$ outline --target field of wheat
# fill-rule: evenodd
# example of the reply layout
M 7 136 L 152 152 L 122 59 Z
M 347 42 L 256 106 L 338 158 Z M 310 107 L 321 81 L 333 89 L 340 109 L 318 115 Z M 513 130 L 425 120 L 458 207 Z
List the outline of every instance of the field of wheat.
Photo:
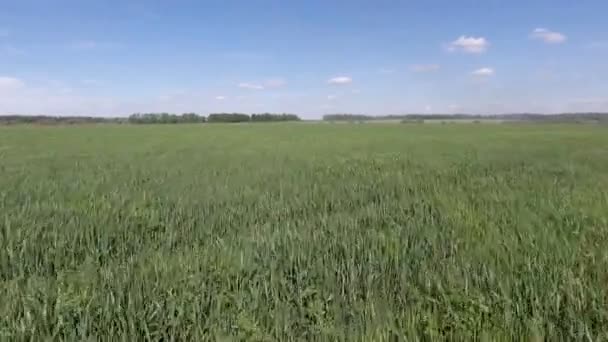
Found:
M 220 124 L 214 125 L 145 126 L 113 125 L 58 127 L 19 126 L 0 128 L 0 338 L 14 340 L 66 339 L 71 340 L 249 340 L 253 341 L 435 339 L 578 339 L 601 340 L 608 339 L 608 132 L 605 127 L 589 125 L 443 125 Z

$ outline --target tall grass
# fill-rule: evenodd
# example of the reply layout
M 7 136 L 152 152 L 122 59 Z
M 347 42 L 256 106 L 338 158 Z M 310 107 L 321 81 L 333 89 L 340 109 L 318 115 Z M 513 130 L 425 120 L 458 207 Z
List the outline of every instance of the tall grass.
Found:
M 253 126 L 108 127 L 0 128 L 0 335 L 2 339 L 129 340 L 250 340 L 531 339 L 604 340 L 608 338 L 608 134 L 602 127 L 554 125 L 329 125 L 281 124 Z

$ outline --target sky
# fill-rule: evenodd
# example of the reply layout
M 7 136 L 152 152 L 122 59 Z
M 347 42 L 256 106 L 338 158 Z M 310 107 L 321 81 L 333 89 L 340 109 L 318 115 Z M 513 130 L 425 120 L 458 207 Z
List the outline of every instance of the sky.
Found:
M 304 118 L 317 118 L 326 113 L 391 114 L 418 113 L 468 113 L 481 114 L 523 112 L 549 113 L 583 111 L 608 111 L 608 0 L 321 0 L 292 1 L 280 0 L 139 0 L 1 0 L 0 5 L 0 114 L 24 114 L 122 116 L 137 112 L 194 112 L 204 114 L 215 112 L 285 112 L 298 114 Z

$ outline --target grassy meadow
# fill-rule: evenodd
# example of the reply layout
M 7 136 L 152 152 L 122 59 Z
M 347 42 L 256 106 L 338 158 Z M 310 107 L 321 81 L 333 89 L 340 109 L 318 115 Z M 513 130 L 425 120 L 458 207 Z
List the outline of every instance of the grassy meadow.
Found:
M 300 124 L 188 125 L 92 125 L 57 127 L 16 126 L 0 128 L 0 340 L 234 340 L 257 341 L 323 340 L 375 341 L 396 340 L 608 340 L 608 127 L 589 125 L 498 125 Z

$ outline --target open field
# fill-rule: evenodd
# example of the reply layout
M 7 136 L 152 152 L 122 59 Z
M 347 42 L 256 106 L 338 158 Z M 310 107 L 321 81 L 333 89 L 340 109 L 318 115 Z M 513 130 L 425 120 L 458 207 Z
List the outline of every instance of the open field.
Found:
M 411 338 L 608 340 L 608 129 L 597 125 L 318 125 L 296 124 L 219 125 L 140 126 L 0 127 L 0 335 L 2 340 L 54 338 L 76 340 L 123 339 L 264 340 L 380 340 Z

